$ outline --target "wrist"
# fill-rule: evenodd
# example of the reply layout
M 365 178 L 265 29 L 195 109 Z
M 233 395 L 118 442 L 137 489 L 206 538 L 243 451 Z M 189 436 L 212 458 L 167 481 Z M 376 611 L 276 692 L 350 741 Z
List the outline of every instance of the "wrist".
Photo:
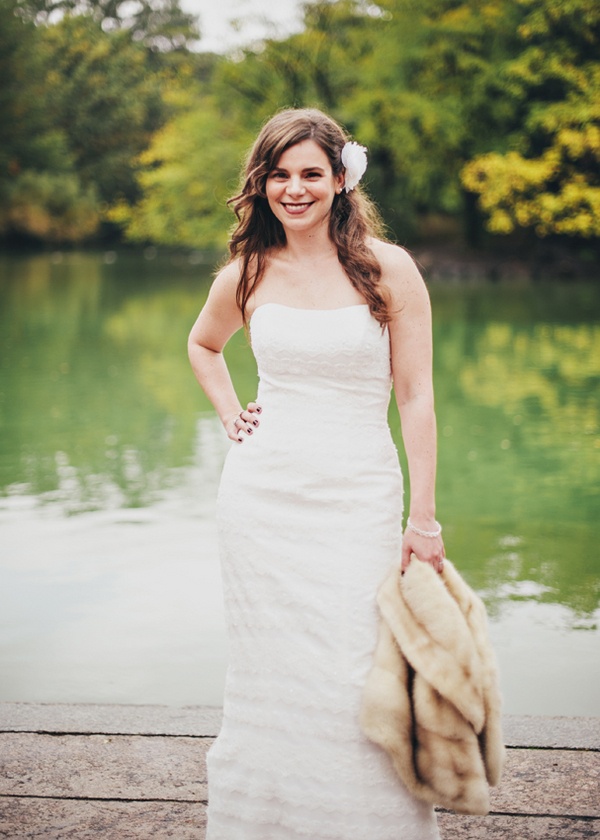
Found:
M 435 508 L 411 507 L 409 513 L 410 520 L 417 526 L 427 529 L 432 529 L 436 522 Z
M 408 516 L 406 528 L 412 532 L 422 537 L 431 538 L 439 538 L 443 530 L 441 524 L 434 519 L 432 523 L 431 520 L 425 528 L 421 524 L 417 524 Z

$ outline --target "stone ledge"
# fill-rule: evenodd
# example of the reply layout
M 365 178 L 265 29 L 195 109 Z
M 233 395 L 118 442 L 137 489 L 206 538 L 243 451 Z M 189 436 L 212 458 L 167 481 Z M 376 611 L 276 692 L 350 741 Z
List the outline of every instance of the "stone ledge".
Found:
M 0 703 L 0 732 L 27 732 L 85 734 L 116 734 L 212 737 L 218 733 L 222 716 L 221 709 L 216 707 L 176 707 L 151 705 Z M 506 746 L 566 749 L 600 750 L 600 718 L 580 718 L 506 715 L 502 718 Z
M 153 705 L 64 704 L 15 703 L 0 703 L 0 732 L 26 732 L 80 734 L 115 734 L 180 736 L 197 737 L 214 737 L 219 731 L 222 714 L 220 707 L 176 707 Z
M 583 718 L 505 715 L 503 719 L 503 727 L 504 739 L 507 746 L 518 747 L 531 747 L 565 749 L 600 750 L 600 718 Z
M 190 707 L 0 703 L 0 837 L 9 840 L 171 840 L 203 840 L 206 820 L 206 797 L 205 754 L 220 726 L 220 708 Z M 486 817 L 469 817 L 441 811 L 438 818 L 444 840 L 579 840 L 600 836 L 600 718 L 586 718 L 505 716 L 504 721 L 505 740 L 509 747 L 506 769 L 501 785 L 491 791 L 491 813 Z

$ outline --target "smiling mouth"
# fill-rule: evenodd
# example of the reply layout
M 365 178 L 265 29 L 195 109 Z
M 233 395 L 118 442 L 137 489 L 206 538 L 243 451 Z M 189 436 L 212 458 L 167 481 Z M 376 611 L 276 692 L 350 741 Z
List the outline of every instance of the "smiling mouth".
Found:
M 282 203 L 282 205 L 288 214 L 295 215 L 301 214 L 307 210 L 312 206 L 314 202 L 308 202 L 306 203 Z

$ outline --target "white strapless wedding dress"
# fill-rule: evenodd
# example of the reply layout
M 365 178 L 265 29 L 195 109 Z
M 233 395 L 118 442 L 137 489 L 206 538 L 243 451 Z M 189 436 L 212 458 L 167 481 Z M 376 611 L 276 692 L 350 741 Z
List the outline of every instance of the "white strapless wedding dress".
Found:
M 334 310 L 305 310 L 272 303 L 258 307 L 251 320 L 251 340 L 260 375 L 258 401 L 263 409 L 258 430 L 228 452 L 219 491 L 218 518 L 230 652 L 222 729 L 208 756 L 209 802 L 207 840 L 434 840 L 439 837 L 433 809 L 414 799 L 401 785 L 386 754 L 361 735 L 358 719 L 361 691 L 372 659 L 377 633 L 376 591 L 392 564 L 401 562 L 402 477 L 386 418 L 391 386 L 389 337 L 363 304 Z

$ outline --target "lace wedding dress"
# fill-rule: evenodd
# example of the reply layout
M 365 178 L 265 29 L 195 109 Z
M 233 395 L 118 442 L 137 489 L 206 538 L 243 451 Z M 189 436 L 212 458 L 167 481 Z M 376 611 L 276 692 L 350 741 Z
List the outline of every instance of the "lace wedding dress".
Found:
M 393 563 L 400 562 L 402 478 L 386 419 L 391 383 L 388 333 L 373 319 L 366 304 L 331 310 L 305 310 L 272 303 L 258 307 L 251 320 L 251 339 L 260 374 L 258 401 L 263 409 L 258 430 L 228 453 L 219 492 L 218 515 L 230 650 L 222 729 L 208 756 L 209 799 L 207 840 L 436 840 L 439 836 L 432 808 L 410 797 L 394 773 L 387 756 L 360 733 L 358 719 L 361 690 L 372 660 L 377 630 L 375 592 Z

